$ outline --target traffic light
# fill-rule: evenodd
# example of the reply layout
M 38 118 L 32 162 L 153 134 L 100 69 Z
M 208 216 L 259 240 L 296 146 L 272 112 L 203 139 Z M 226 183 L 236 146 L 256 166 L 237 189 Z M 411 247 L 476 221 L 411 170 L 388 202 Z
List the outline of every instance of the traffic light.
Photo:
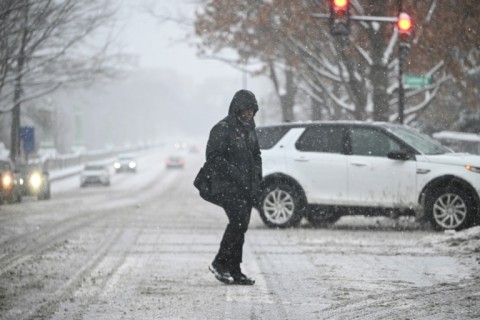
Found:
M 334 4 L 336 10 L 346 10 L 348 6 L 348 0 L 333 0 L 333 6 Z
M 413 24 L 412 23 L 411 18 L 407 13 L 403 12 L 399 15 L 397 22 L 397 29 L 398 29 L 401 42 L 407 43 L 408 42 L 411 35 L 412 31 Z
M 348 35 L 350 32 L 350 15 L 349 11 L 350 5 L 349 0 L 329 0 L 330 8 L 330 31 L 332 35 Z

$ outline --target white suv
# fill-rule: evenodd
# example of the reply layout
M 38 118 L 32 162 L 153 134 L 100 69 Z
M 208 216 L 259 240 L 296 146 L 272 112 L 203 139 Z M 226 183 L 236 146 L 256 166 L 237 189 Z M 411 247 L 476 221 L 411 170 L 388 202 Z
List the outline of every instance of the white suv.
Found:
M 343 215 L 352 214 L 373 215 L 380 214 L 411 215 L 428 218 L 436 229 L 463 229 L 480 221 L 480 156 L 456 153 L 424 135 L 406 126 L 388 123 L 342 122 L 312 122 L 258 127 L 257 133 L 262 152 L 264 178 L 259 210 L 262 220 L 270 227 L 284 227 L 297 226 L 304 215 L 313 225 L 333 223 Z

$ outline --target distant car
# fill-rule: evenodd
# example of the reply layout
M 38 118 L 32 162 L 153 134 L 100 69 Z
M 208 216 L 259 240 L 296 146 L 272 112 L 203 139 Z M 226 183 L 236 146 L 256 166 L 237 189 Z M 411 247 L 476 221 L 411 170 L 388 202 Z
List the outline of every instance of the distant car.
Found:
M 47 200 L 51 198 L 50 184 L 49 177 L 49 173 L 45 170 L 41 164 L 28 164 L 26 165 L 21 165 L 17 166 L 15 171 L 19 176 L 22 181 L 20 188 L 23 196 L 36 196 L 38 200 Z
M 110 186 L 110 173 L 108 167 L 105 165 L 90 164 L 85 166 L 80 175 L 80 186 L 83 187 L 90 184 L 101 184 L 105 186 Z
M 137 162 L 134 156 L 132 155 L 119 155 L 117 159 L 114 163 L 113 165 L 116 173 L 123 172 L 136 172 L 137 168 Z
M 5 202 L 11 203 L 16 202 L 22 202 L 21 185 L 24 181 L 14 173 L 14 166 L 10 161 L 6 160 L 0 160 L 0 203 Z
M 179 141 L 174 143 L 174 149 L 179 150 L 183 150 L 187 149 L 188 145 L 188 143 L 183 141 Z
M 185 159 L 181 156 L 177 155 L 171 155 L 173 156 L 169 156 L 165 161 L 167 169 L 168 168 L 183 168 L 185 163 Z

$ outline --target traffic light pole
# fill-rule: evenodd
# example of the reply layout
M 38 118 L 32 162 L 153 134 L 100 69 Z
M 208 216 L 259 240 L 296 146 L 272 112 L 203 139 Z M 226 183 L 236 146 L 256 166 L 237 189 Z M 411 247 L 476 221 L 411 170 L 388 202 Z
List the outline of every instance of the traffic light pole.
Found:
M 404 58 L 406 49 L 403 45 L 399 45 L 399 60 L 398 71 L 399 69 L 398 76 L 398 90 L 399 94 L 398 109 L 398 122 L 401 124 L 405 123 L 404 122 L 404 112 L 405 96 L 405 92 L 403 82 L 403 72 Z
M 399 63 L 398 70 L 399 68 L 398 77 L 398 90 L 399 94 L 398 109 L 398 120 L 400 124 L 404 124 L 404 113 L 405 95 L 403 81 L 403 72 L 404 58 L 408 49 L 405 44 L 400 42 L 399 45 Z M 403 9 L 403 0 L 397 0 L 398 4 L 399 16 Z

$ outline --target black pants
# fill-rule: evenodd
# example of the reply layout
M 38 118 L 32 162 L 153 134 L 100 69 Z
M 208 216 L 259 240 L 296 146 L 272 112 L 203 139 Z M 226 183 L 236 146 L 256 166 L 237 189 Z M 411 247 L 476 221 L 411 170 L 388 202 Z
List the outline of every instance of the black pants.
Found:
M 252 206 L 251 202 L 243 198 L 233 198 L 223 202 L 223 207 L 227 215 L 229 222 L 225 230 L 218 253 L 215 258 L 214 263 L 220 264 L 230 270 L 234 269 L 239 267 L 242 261 L 243 247 L 245 237 L 245 233 L 247 232 L 251 214 Z

